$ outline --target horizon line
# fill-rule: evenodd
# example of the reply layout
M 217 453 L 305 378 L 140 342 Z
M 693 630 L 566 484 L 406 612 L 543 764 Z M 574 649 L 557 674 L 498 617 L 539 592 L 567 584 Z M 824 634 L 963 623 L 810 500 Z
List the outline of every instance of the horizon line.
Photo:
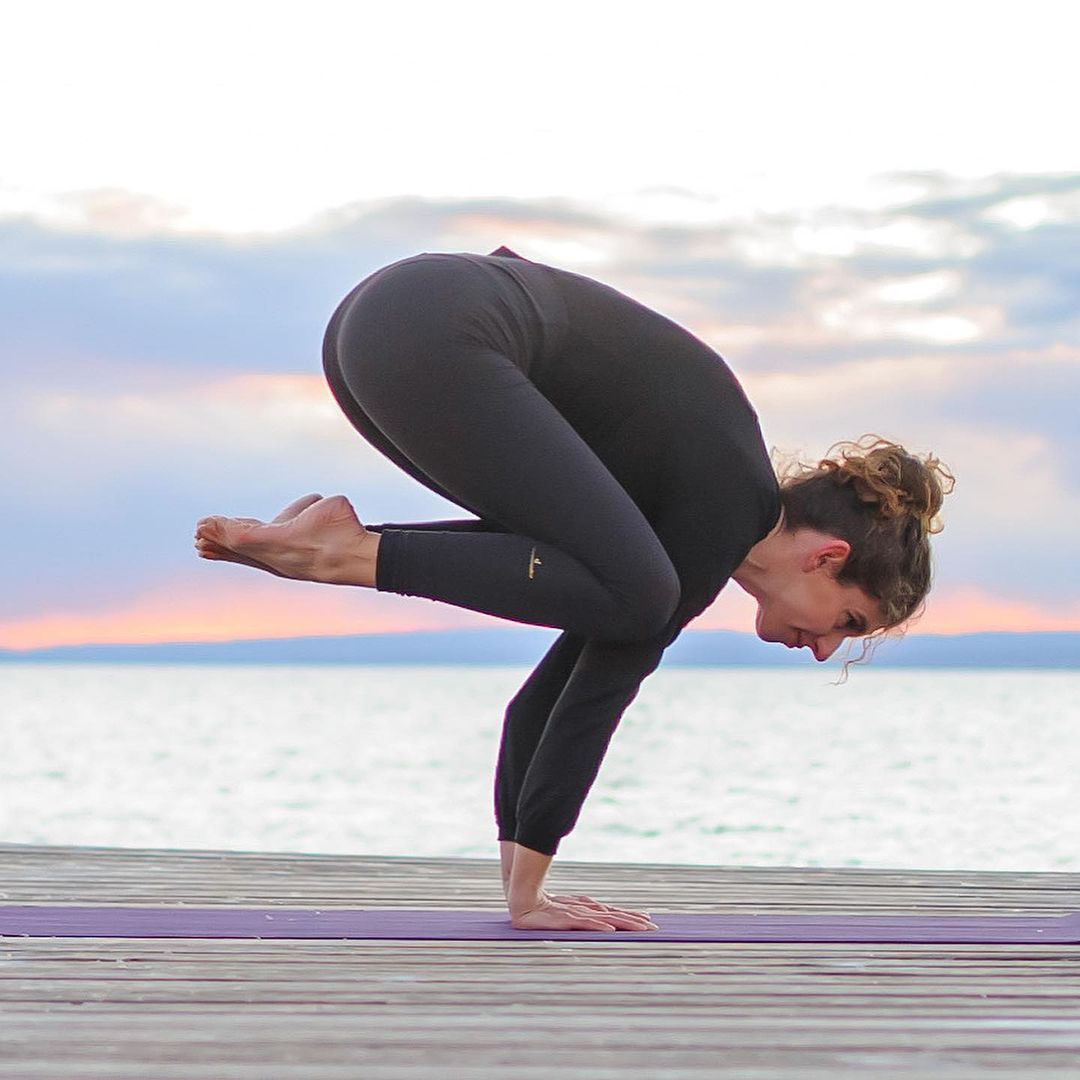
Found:
M 527 634 L 560 633 L 558 628 L 528 625 L 487 627 L 479 626 L 428 628 L 343 633 L 276 635 L 255 637 L 205 638 L 178 638 L 149 641 L 92 641 L 23 647 L 0 644 L 0 654 L 25 654 L 91 648 L 155 648 L 185 646 L 221 646 L 294 641 L 329 641 L 350 638 L 402 638 L 410 636 L 444 636 L 499 633 L 508 634 Z M 991 635 L 1032 638 L 1040 636 L 1080 636 L 1080 630 L 1005 630 L 988 629 L 953 632 L 925 632 L 913 631 L 882 639 L 882 644 L 889 643 L 895 644 L 911 638 L 944 638 L 953 639 Z M 693 635 L 726 635 L 740 637 L 766 645 L 754 632 L 722 628 L 686 629 L 679 634 L 680 639 Z M 857 634 L 850 640 L 859 641 Z

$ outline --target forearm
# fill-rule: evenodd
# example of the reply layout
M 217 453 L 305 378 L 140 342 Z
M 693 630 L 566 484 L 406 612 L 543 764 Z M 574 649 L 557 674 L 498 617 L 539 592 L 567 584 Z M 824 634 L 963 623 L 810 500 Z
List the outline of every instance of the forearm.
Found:
M 635 698 L 642 680 L 657 667 L 664 647 L 660 642 L 620 645 L 589 641 L 582 651 L 577 667 L 552 711 L 521 784 L 517 802 L 514 840 L 534 851 L 554 854 L 561 839 L 573 829 L 623 712 Z
M 528 769 L 547 724 L 552 709 L 564 690 L 585 643 L 585 639 L 565 631 L 555 641 L 508 705 L 505 711 L 495 779 L 495 812 L 501 841 L 516 840 L 518 802 Z

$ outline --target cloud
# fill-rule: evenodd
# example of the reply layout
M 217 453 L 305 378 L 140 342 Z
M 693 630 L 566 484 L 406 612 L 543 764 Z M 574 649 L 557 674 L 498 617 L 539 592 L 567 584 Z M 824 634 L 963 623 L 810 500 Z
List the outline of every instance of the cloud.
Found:
M 954 585 L 947 582 L 932 587 L 923 616 L 909 624 L 907 632 L 911 634 L 960 634 L 993 631 L 1029 632 L 1034 631 L 1080 631 L 1080 601 L 1075 598 L 1049 605 L 1004 591 L 999 592 L 972 585 Z M 691 630 L 714 630 L 719 629 L 753 632 L 757 602 L 734 583 L 727 586 L 713 604 L 687 627 Z
M 10 616 L 60 609 L 76 611 L 112 600 L 129 601 L 161 579 L 179 573 L 194 559 L 191 540 L 195 522 L 210 512 L 269 518 L 294 497 L 309 492 L 350 494 L 364 522 L 470 516 L 401 473 L 354 430 L 337 407 L 321 375 L 235 374 L 209 377 L 196 371 L 182 376 L 146 366 L 136 371 L 99 365 L 64 385 L 21 386 L 19 394 L 0 401 L 0 424 L 5 444 L 5 502 L 8 519 L 19 524 L 0 533 L 0 557 L 3 561 L 3 612 Z
M 80 643 L 147 643 L 249 639 L 447 629 L 491 624 L 487 617 L 423 600 L 406 600 L 389 594 L 280 579 L 246 568 L 206 561 L 197 569 L 150 586 L 130 597 L 103 599 L 75 610 L 58 604 L 46 611 L 0 620 L 0 648 L 20 649 Z
M 834 207 L 760 214 L 752 219 L 635 222 L 630 214 L 563 199 L 382 199 L 340 207 L 289 231 L 238 237 L 169 231 L 170 209 L 145 198 L 109 190 L 69 196 L 61 229 L 27 217 L 0 220 L 3 281 L 0 306 L 7 328 L 4 362 L 34 355 L 134 357 L 196 367 L 304 372 L 315 367 L 324 323 L 343 292 L 381 264 L 424 250 L 486 250 L 505 242 L 527 255 L 600 277 L 698 329 L 723 353 L 726 328 L 756 328 L 756 339 L 738 352 L 740 370 L 785 370 L 818 363 L 824 354 L 842 360 L 874 351 L 904 355 L 913 343 L 976 348 L 982 352 L 1076 341 L 1080 280 L 1080 174 L 987 178 L 975 187 L 937 174 L 899 174 L 909 197 L 882 207 Z M 1044 207 L 1035 225 L 1017 225 L 1017 202 Z M 939 287 L 910 292 L 918 281 Z
M 720 351 L 735 369 L 758 410 L 768 444 L 811 457 L 839 439 L 874 431 L 945 459 L 960 481 L 945 505 L 946 531 L 936 540 L 942 596 L 954 596 L 940 626 L 964 626 L 964 603 L 983 620 L 1054 625 L 1073 619 L 1080 583 L 1067 574 L 1080 521 L 1080 434 L 1074 417 L 1080 379 L 1080 174 L 988 177 L 969 182 L 930 172 L 895 174 L 893 198 L 872 207 L 833 207 L 724 218 L 686 192 L 651 193 L 653 215 L 635 220 L 632 206 L 608 207 L 561 199 L 386 199 L 347 205 L 284 233 L 232 236 L 176 231 L 175 209 L 114 189 L 69 197 L 61 225 L 26 217 L 0 219 L 0 358 L 6 387 L 0 401 L 7 509 L 19 526 L 0 537 L 5 618 L 63 634 L 80 624 L 89 634 L 96 612 L 126 612 L 137 629 L 145 597 L 188 572 L 193 521 L 211 511 L 267 516 L 306 490 L 350 493 L 364 521 L 426 519 L 463 513 L 403 475 L 350 428 L 323 384 L 320 352 L 324 324 L 341 297 L 358 279 L 387 262 L 423 250 L 489 250 L 503 242 L 528 256 L 602 279 L 675 319 Z M 726 619 L 728 599 L 706 618 Z
M 1021 596 L 996 594 L 983 588 L 962 585 L 955 587 L 947 586 L 931 591 L 925 615 L 911 626 L 911 633 L 954 634 L 995 631 L 1029 632 L 1034 631 L 1080 631 L 1080 601 L 1072 598 L 1051 605 L 1032 601 Z
M 890 358 L 841 365 L 812 372 L 747 376 L 743 381 L 760 414 L 768 444 L 776 447 L 781 457 L 815 461 L 833 442 L 871 432 L 899 441 L 917 454 L 936 453 L 957 476 L 957 486 L 944 504 L 945 531 L 933 540 L 941 581 L 978 588 L 1013 601 L 1024 599 L 1042 605 L 1049 615 L 1080 597 L 1080 580 L 1069 573 L 1080 525 L 1080 489 L 1073 464 L 1080 450 L 1073 405 L 1080 390 L 1080 358 L 1066 351 L 954 359 L 931 354 L 902 361 Z
M 82 643 L 123 644 L 226 640 L 460 629 L 493 625 L 489 617 L 427 601 L 359 590 L 286 581 L 243 568 L 217 563 L 204 563 L 194 569 L 156 583 L 132 595 L 107 594 L 75 605 L 55 604 L 47 610 L 0 620 L 0 648 L 21 649 Z M 953 634 L 986 631 L 1080 630 L 1080 602 L 1074 602 L 1053 613 L 1036 604 L 968 586 L 932 592 L 926 615 L 911 627 L 911 633 Z M 755 603 L 744 591 L 730 583 L 714 604 L 690 624 L 688 630 L 728 629 L 753 632 Z

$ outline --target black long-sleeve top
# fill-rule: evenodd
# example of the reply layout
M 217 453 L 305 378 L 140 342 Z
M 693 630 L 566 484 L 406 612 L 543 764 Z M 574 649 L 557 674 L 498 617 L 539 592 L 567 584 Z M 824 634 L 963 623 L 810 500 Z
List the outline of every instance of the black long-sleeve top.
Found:
M 637 504 L 656 533 L 679 576 L 681 599 L 667 626 L 649 641 L 626 643 L 601 642 L 563 631 L 508 705 L 494 790 L 499 837 L 552 856 L 574 825 L 620 718 L 684 626 L 710 605 L 754 544 L 772 530 L 780 514 L 779 490 L 753 407 L 724 359 L 689 331 L 618 291 L 586 277 L 527 260 L 504 247 L 478 258 L 511 276 L 534 305 L 534 318 L 506 317 L 506 348 L 530 353 L 529 378 L 572 424 Z M 555 356 L 528 338 L 543 333 L 553 283 L 559 288 L 565 345 Z M 499 528 L 494 522 L 431 522 L 431 528 Z M 417 529 L 416 523 L 381 527 Z

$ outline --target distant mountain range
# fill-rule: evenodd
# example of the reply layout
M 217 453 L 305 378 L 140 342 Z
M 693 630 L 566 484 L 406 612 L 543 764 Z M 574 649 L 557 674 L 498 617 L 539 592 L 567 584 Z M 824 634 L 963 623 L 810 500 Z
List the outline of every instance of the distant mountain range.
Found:
M 23 662 L 338 664 L 410 664 L 523 665 L 536 663 L 558 631 L 524 627 L 517 629 L 488 628 L 464 630 L 220 642 L 68 646 L 21 651 L 0 650 L 0 661 Z M 989 633 L 960 635 L 913 635 L 897 641 L 883 641 L 872 658 L 874 667 L 997 668 L 1080 669 L 1080 633 Z M 688 666 L 805 667 L 815 663 L 808 650 L 791 650 L 762 642 L 753 635 L 728 631 L 684 631 L 665 653 L 663 664 Z M 830 663 L 840 663 L 844 649 Z

